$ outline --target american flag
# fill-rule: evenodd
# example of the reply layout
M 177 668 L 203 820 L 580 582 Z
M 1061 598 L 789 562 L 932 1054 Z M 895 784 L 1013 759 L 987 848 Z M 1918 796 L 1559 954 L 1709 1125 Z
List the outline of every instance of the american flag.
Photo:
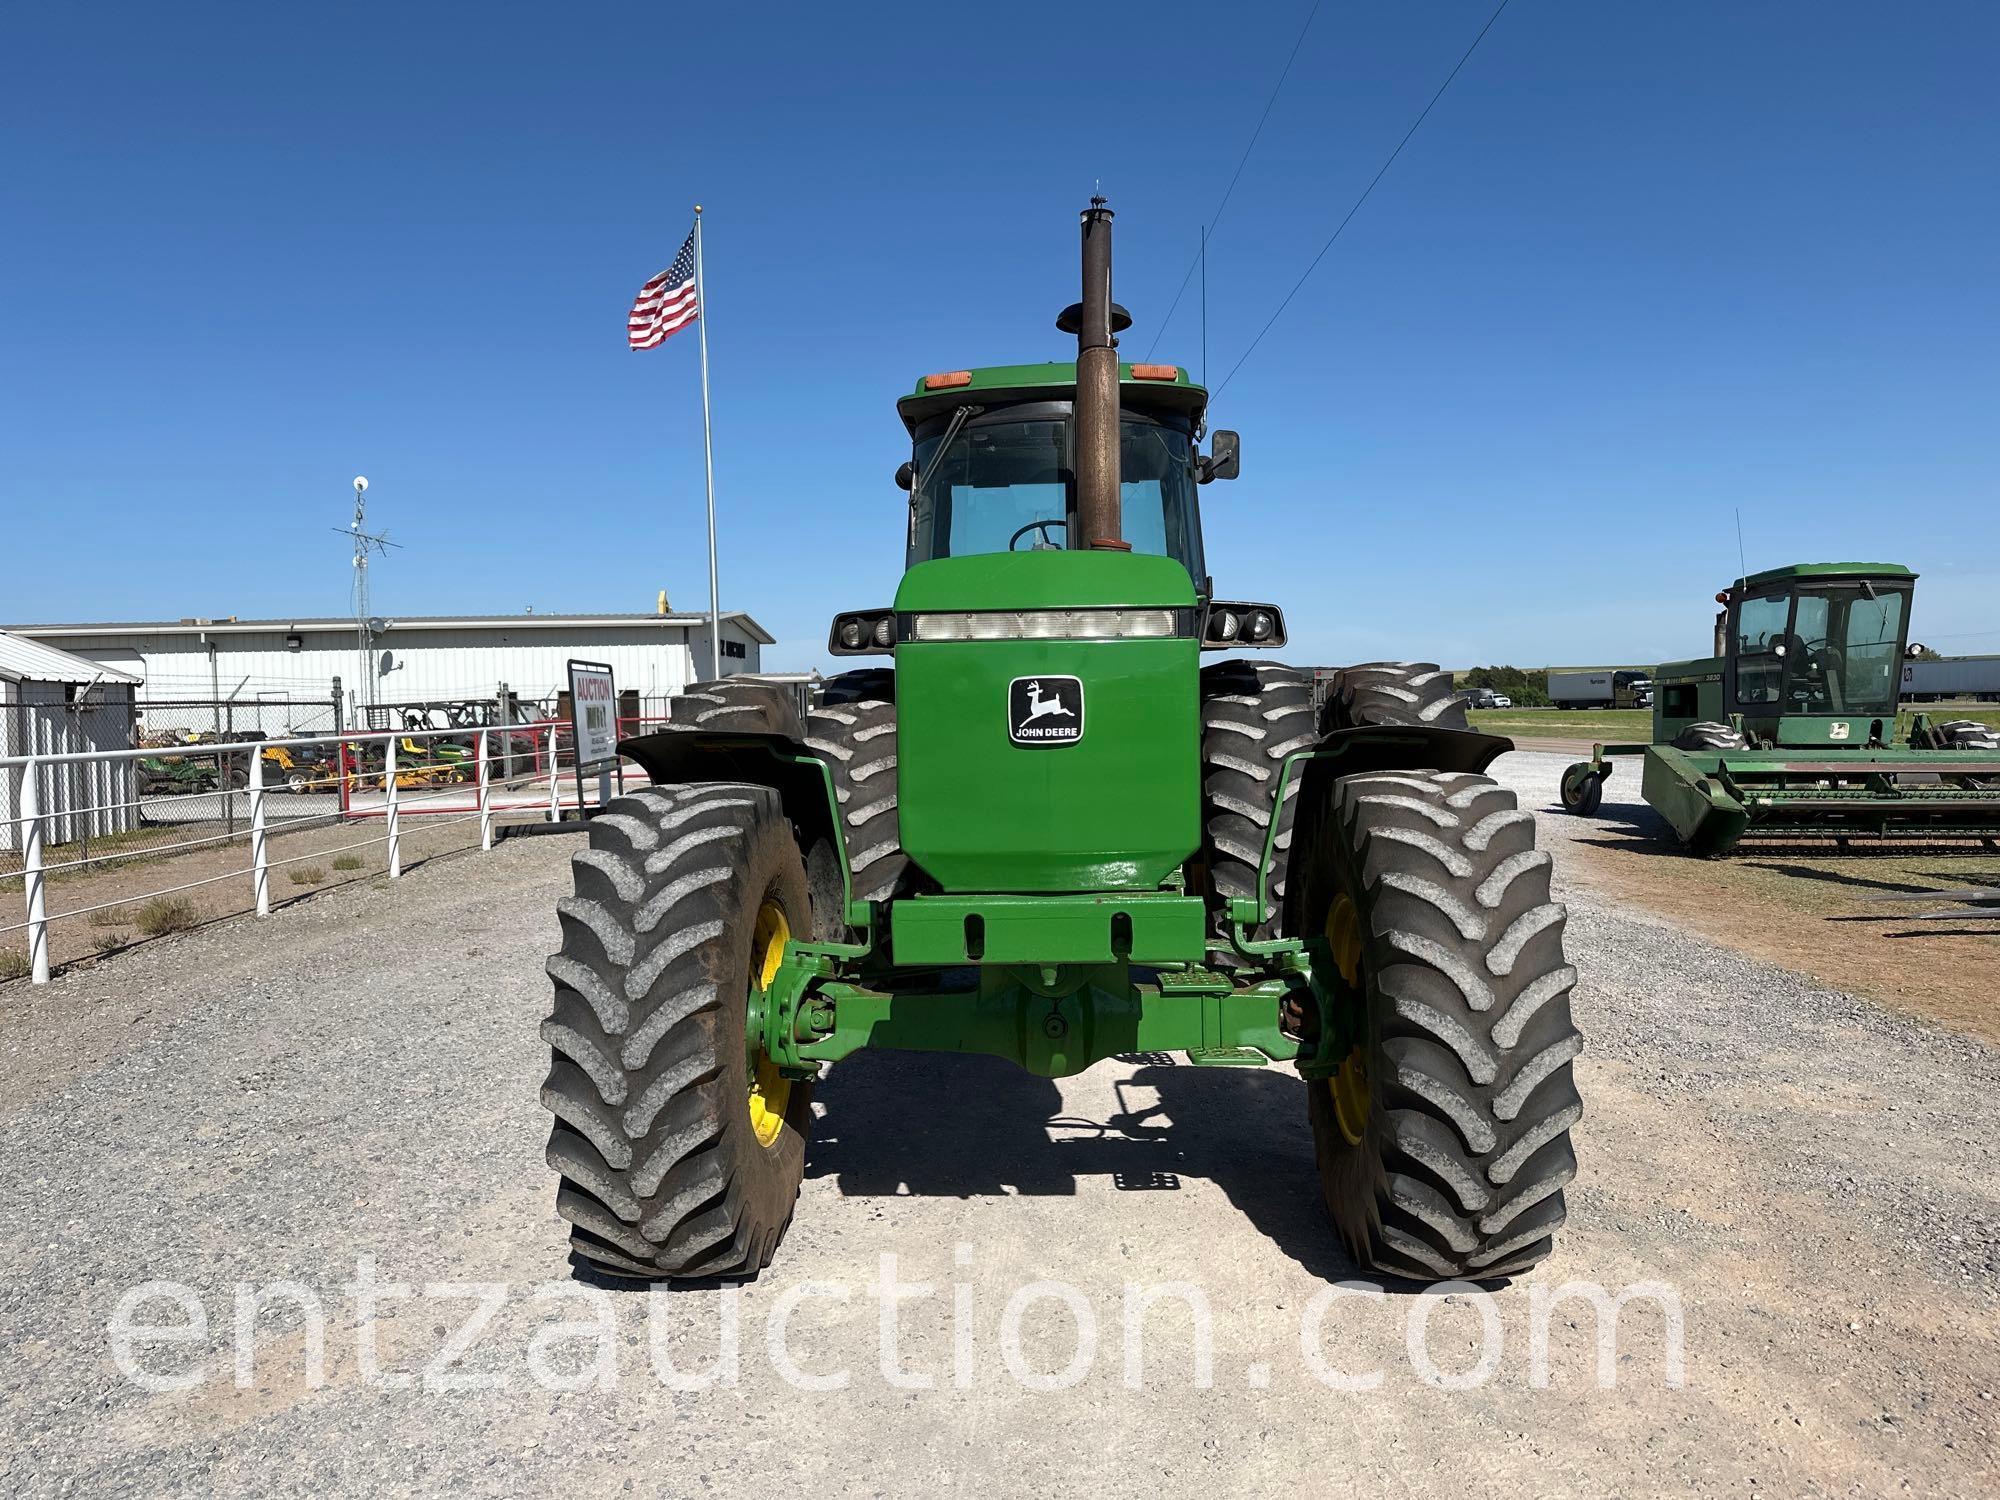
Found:
M 692 230 L 669 268 L 647 281 L 640 290 L 628 318 L 628 342 L 631 349 L 638 350 L 655 347 L 698 317 L 695 265 L 695 235 Z

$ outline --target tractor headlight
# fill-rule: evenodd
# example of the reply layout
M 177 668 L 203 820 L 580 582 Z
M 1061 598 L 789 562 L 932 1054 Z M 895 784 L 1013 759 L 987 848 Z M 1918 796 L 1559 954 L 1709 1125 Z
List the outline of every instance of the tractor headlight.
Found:
M 832 655 L 866 655 L 891 650 L 895 643 L 895 617 L 891 610 L 871 610 L 840 614 L 834 618 L 828 638 L 828 652 Z
M 925 643 L 960 641 L 1118 639 L 1162 639 L 1192 634 L 1190 611 L 1160 608 L 950 612 L 917 613 L 904 616 L 904 640 Z
M 1286 634 L 1282 612 L 1275 605 L 1252 603 L 1214 601 L 1209 605 L 1202 634 L 1202 646 L 1213 649 L 1231 645 L 1278 647 L 1286 644 Z

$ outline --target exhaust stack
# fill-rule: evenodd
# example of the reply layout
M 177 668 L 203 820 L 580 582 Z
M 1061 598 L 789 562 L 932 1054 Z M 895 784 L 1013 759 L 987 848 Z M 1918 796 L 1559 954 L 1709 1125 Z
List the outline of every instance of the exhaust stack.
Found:
M 1114 334 L 1120 326 L 1112 296 L 1112 213 L 1101 196 L 1093 196 L 1090 207 L 1081 214 L 1082 298 L 1074 331 L 1077 335 L 1075 422 L 1078 519 L 1084 547 L 1129 550 L 1122 538 L 1119 431 L 1119 364 Z

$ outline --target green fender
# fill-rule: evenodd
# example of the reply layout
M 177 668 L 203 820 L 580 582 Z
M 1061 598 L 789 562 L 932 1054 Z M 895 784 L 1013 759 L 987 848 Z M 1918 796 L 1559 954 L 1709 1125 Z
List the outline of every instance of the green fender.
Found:
M 787 818 L 798 828 L 802 849 L 826 838 L 839 856 L 848 920 L 865 924 L 867 915 L 855 917 L 848 857 L 831 780 L 821 759 L 804 743 L 782 735 L 735 730 L 669 729 L 621 740 L 617 752 L 641 765 L 657 785 L 722 780 L 770 786 L 779 793 Z
M 1301 782 L 1292 825 L 1295 831 L 1289 850 L 1279 851 L 1272 847 L 1278 821 L 1273 818 L 1260 877 L 1259 898 L 1251 910 L 1262 908 L 1263 884 L 1283 861 L 1290 893 L 1303 890 L 1303 881 L 1289 878 L 1310 842 L 1306 831 L 1317 827 L 1330 804 L 1338 781 L 1352 775 L 1391 770 L 1411 770 L 1484 773 L 1496 757 L 1514 748 L 1512 739 L 1473 731 L 1421 726 L 1382 726 L 1337 729 L 1323 734 L 1311 749 L 1296 751 L 1286 757 L 1274 795 L 1282 794 L 1286 782 L 1294 777 Z

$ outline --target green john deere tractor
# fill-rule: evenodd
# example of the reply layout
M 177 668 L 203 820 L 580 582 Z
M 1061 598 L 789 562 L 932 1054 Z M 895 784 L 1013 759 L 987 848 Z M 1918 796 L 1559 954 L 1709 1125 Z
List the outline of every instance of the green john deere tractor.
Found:
M 1310 671 L 1236 656 L 1202 666 L 1199 653 L 1285 643 L 1278 607 L 1217 599 L 1204 567 L 1199 486 L 1238 473 L 1237 436 L 1219 431 L 1201 454 L 1207 393 L 1175 366 L 1119 363 L 1114 335 L 1131 321 L 1111 300 L 1111 213 L 1096 199 L 1082 217 L 1083 298 L 1056 325 L 1077 338 L 1077 360 L 926 375 L 897 406 L 915 447 L 897 477 L 908 498 L 908 566 L 891 606 L 836 615 L 828 651 L 885 660 L 834 676 L 804 717 L 784 689 L 736 678 L 695 685 L 671 703 L 671 727 L 621 744 L 654 783 L 593 816 L 561 920 L 544 1103 L 556 1116 L 547 1154 L 578 1259 L 610 1274 L 651 1278 L 756 1275 L 786 1233 L 802 1178 L 819 1070 L 863 1048 L 993 1054 L 1054 1078 L 1122 1053 L 1180 1051 L 1194 1066 L 1295 1067 L 1329 1214 L 1357 1262 L 1400 1278 L 1505 1278 L 1548 1255 L 1575 1166 L 1568 1133 L 1580 1114 L 1563 927 L 1531 816 L 1482 772 L 1509 742 L 1470 731 L 1448 675 L 1429 665 L 1381 661 L 1342 670 L 1319 711 Z
M 1616 756 L 1644 756 L 1640 791 L 1692 852 L 1719 855 L 1747 838 L 1886 838 L 1927 840 L 2000 837 L 2000 734 L 1982 722 L 1914 716 L 1903 743 L 1897 744 L 1898 701 L 1915 573 L 1897 564 L 1831 563 L 1784 566 L 1744 577 L 1718 595 L 1714 656 L 1662 665 L 1655 674 L 1653 744 L 1597 744 L 1591 759 L 1568 767 L 1560 787 L 1565 807 L 1586 816 L 1596 811 Z

